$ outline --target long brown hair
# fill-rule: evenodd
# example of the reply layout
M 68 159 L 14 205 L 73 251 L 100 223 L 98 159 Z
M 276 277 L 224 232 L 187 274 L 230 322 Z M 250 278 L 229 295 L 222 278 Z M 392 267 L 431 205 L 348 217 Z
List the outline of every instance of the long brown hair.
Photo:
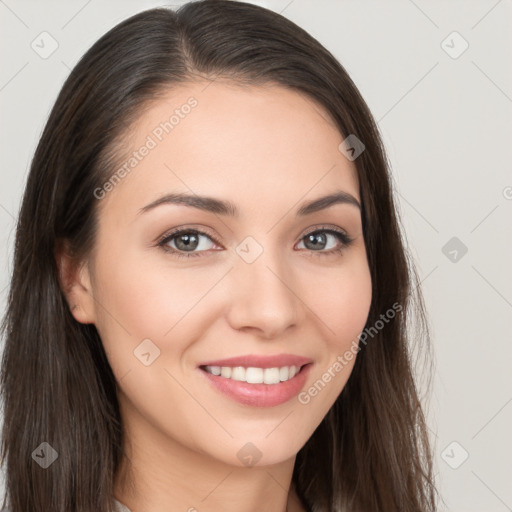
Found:
M 225 78 L 247 84 L 277 83 L 307 95 L 329 113 L 343 136 L 356 135 L 366 147 L 354 162 L 359 176 L 363 229 L 373 287 L 372 301 L 367 323 L 371 338 L 363 344 L 347 384 L 323 421 L 297 455 L 292 481 L 304 506 L 315 512 L 428 512 L 436 510 L 437 493 L 434 487 L 431 448 L 414 373 L 412 353 L 417 347 L 429 349 L 428 324 L 413 263 L 408 256 L 394 201 L 389 166 L 377 126 L 363 98 L 341 64 L 313 37 L 285 17 L 262 7 L 230 0 L 205 0 L 185 4 L 176 11 L 166 8 L 149 9 L 124 20 L 99 39 L 84 55 L 66 80 L 51 112 L 32 161 L 17 224 L 13 269 L 6 314 L 1 325 L 5 341 L 1 370 L 1 390 L 4 410 L 2 464 L 6 461 L 6 496 L 11 512 L 112 511 L 114 477 L 123 455 L 123 432 L 114 377 L 95 325 L 75 322 L 59 284 L 55 250 L 64 239 L 78 262 L 87 257 L 95 245 L 99 205 L 94 193 L 116 170 L 119 142 L 145 106 L 173 86 L 199 78 Z M 393 304 L 401 305 L 383 329 L 375 327 Z M 46 468 L 36 462 L 38 456 L 52 457 L 57 452 L 59 461 Z M 412 313 L 417 329 L 411 337 Z

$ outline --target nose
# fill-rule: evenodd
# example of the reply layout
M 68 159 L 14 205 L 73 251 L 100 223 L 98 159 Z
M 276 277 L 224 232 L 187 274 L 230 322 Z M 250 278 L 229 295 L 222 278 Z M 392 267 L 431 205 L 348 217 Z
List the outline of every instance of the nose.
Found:
M 273 339 L 278 337 L 288 329 L 296 328 L 301 322 L 304 306 L 294 288 L 298 288 L 297 280 L 293 276 L 292 269 L 264 252 L 256 261 L 249 263 L 241 260 L 237 261 L 234 271 L 230 273 L 229 293 L 230 297 L 230 305 L 227 317 L 229 322 L 233 329 L 249 332 L 254 331 L 260 338 Z

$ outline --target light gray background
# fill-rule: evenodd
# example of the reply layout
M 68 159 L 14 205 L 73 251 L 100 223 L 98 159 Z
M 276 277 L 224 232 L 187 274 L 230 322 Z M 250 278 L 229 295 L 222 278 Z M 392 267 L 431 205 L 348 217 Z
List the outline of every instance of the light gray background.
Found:
M 512 510 L 512 443 L 510 434 L 512 421 L 511 329 L 512 325 L 511 235 L 512 193 L 511 154 L 512 137 L 512 0 L 451 1 L 403 0 L 386 1 L 278 0 L 253 2 L 282 13 L 314 35 L 340 60 L 356 83 L 377 120 L 390 156 L 404 228 L 423 283 L 430 318 L 437 366 L 427 417 L 435 450 L 437 482 L 446 505 L 440 510 L 497 512 Z M 144 9 L 165 4 L 155 1 L 28 1 L 0 0 L 1 71 L 0 80 L 2 164 L 0 170 L 0 203 L 1 247 L 0 302 L 4 312 L 12 257 L 15 222 L 31 158 L 50 109 L 66 76 L 83 53 L 106 31 L 125 18 Z M 59 43 L 56 51 L 45 60 L 30 47 L 45 30 Z M 453 35 L 443 42 L 455 30 L 470 46 L 458 58 L 452 58 L 464 42 Z M 452 237 L 457 237 L 459 246 L 441 250 Z M 470 456 L 454 470 L 466 451 Z M 460 242 L 468 248 L 462 255 Z

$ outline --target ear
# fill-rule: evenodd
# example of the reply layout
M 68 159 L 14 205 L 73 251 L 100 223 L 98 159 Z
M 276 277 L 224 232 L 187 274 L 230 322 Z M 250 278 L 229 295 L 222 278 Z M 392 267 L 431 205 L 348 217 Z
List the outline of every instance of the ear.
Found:
M 95 319 L 95 314 L 94 301 L 89 269 L 85 262 L 81 263 L 77 262 L 73 257 L 70 250 L 70 246 L 67 240 L 60 239 L 56 242 L 55 249 L 55 257 L 58 270 L 59 285 L 66 298 L 71 313 L 78 322 L 86 324 L 94 323 Z

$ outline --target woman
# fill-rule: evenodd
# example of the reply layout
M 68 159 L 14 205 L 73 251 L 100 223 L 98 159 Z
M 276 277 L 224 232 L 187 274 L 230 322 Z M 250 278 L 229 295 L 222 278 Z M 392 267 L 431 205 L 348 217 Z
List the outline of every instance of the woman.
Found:
M 177 12 L 163 8 L 138 13 L 110 30 L 80 60 L 62 88 L 35 153 L 21 207 L 16 237 L 13 274 L 4 326 L 6 342 L 2 364 L 4 411 L 2 460 L 6 460 L 6 485 L 9 511 L 229 511 L 233 510 L 298 511 L 434 511 L 436 506 L 427 430 L 411 368 L 406 327 L 415 306 L 421 332 L 411 341 L 415 347 L 428 339 L 420 292 L 402 242 L 383 146 L 371 113 L 345 70 L 323 46 L 292 22 L 269 10 L 242 2 L 207 0 L 183 5 Z

